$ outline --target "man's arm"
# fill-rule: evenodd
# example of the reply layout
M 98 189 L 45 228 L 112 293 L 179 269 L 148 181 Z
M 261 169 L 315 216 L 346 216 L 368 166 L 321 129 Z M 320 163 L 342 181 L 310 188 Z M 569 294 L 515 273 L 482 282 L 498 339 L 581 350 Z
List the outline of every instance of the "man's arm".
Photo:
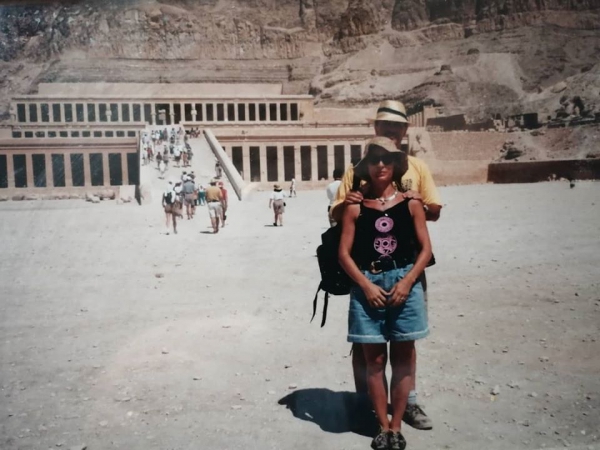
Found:
M 442 206 L 441 199 L 429 168 L 426 163 L 420 160 L 420 173 L 421 177 L 420 188 L 420 195 L 421 193 L 423 203 L 426 207 L 426 220 L 436 222 L 440 217 Z

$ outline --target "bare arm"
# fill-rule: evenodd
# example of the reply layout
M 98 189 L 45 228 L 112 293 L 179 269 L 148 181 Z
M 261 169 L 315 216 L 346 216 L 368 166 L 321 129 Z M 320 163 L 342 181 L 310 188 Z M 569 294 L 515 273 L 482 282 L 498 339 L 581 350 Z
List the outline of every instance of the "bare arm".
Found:
M 342 220 L 342 231 L 338 253 L 338 256 L 340 264 L 349 277 L 362 289 L 369 303 L 372 307 L 381 308 L 385 306 L 387 293 L 382 289 L 371 282 L 360 270 L 352 258 L 350 253 L 354 243 L 355 229 L 355 223 L 360 211 L 360 205 L 356 204 L 346 206 L 343 213 Z
M 413 266 L 409 272 L 394 286 L 391 292 L 391 306 L 397 306 L 407 300 L 412 287 L 427 266 L 432 254 L 431 244 L 426 223 L 425 212 L 420 201 L 416 200 L 409 200 L 409 209 L 412 216 L 417 240 L 421 249 Z

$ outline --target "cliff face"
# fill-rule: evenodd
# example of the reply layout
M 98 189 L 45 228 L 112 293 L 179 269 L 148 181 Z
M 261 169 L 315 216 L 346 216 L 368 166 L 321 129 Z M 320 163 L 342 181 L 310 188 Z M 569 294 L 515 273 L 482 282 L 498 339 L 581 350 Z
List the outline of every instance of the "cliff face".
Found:
M 139 82 L 264 81 L 284 82 L 285 93 L 315 93 L 319 102 L 337 104 L 368 104 L 383 98 L 400 98 L 415 104 L 424 101 L 441 103 L 453 110 L 482 114 L 482 108 L 472 106 L 500 99 L 515 104 L 594 65 L 599 56 L 600 0 L 358 0 L 92 0 L 48 3 L 39 6 L 0 6 L 0 77 L 0 115 L 5 114 L 9 96 L 32 91 L 38 81 L 135 81 Z M 449 76 L 434 76 L 441 64 L 450 64 L 459 69 Z M 468 50 L 476 50 L 481 55 L 465 58 Z

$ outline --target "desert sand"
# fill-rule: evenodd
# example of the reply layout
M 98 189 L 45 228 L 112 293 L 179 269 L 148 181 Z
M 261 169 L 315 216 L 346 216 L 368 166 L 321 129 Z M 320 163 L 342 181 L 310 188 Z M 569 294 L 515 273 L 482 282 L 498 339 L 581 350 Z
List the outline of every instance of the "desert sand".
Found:
M 327 326 L 321 329 L 317 320 L 309 324 L 312 299 L 319 280 L 315 249 L 327 225 L 325 192 L 301 190 L 297 198 L 289 199 L 284 228 L 273 228 L 267 192 L 254 192 L 243 202 L 231 199 L 229 223 L 218 235 L 210 234 L 208 214 L 202 207 L 194 220 L 181 223 L 178 236 L 164 234 L 163 214 L 157 202 L 146 205 L 66 201 L 8 202 L 0 204 L 1 365 L 0 448 L 7 450 L 65 448 L 86 449 L 369 449 L 370 438 L 356 432 L 352 376 L 346 332 L 346 297 L 332 299 Z M 418 344 L 418 398 L 435 423 L 432 432 L 403 427 L 410 449 L 484 449 L 599 448 L 600 374 L 600 182 L 579 182 L 572 190 L 566 181 L 531 185 L 488 185 L 441 188 L 444 205 L 441 221 L 430 225 L 437 265 L 428 270 L 431 336 Z

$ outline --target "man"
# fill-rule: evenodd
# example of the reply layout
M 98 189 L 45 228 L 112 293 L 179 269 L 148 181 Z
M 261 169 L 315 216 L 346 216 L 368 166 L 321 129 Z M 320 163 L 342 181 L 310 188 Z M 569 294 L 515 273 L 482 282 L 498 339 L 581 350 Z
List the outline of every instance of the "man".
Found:
M 206 190 L 206 199 L 207 203 L 212 226 L 215 234 L 219 232 L 219 224 L 223 219 L 223 199 L 221 191 L 217 185 L 217 180 L 213 178 L 210 182 L 210 186 Z
M 405 198 L 414 198 L 423 202 L 427 220 L 434 221 L 439 219 L 442 205 L 434 182 L 428 167 L 424 162 L 412 156 L 408 156 L 409 167 L 401 182 L 402 186 L 398 186 Z M 383 101 L 378 108 L 374 126 L 376 135 L 391 138 L 398 149 L 408 129 L 408 121 L 404 105 L 398 101 Z M 432 421 L 417 403 L 416 388 L 416 352 L 411 364 L 411 391 L 409 395 L 408 404 L 403 420 L 414 428 L 427 430 L 432 428 Z M 330 211 L 331 220 L 340 221 L 343 213 L 344 204 L 353 204 L 362 202 L 362 193 L 351 191 L 354 172 L 351 166 L 345 173 Z M 360 346 L 353 346 L 353 356 L 352 360 L 356 390 L 360 393 L 367 393 L 366 374 L 366 363 Z M 427 300 L 425 276 L 423 274 L 422 281 L 425 292 L 425 297 Z
M 296 189 L 296 182 L 295 178 L 292 178 L 291 180 L 290 187 L 289 191 L 290 191 L 289 197 L 291 198 L 292 196 L 296 197 L 297 196 Z
M 186 207 L 186 212 L 188 220 L 192 219 L 194 214 L 195 189 L 195 185 L 194 181 L 190 177 L 186 175 L 184 179 L 184 182 L 182 187 L 182 191 L 184 195 L 184 203 Z
M 224 187 L 224 183 L 221 181 L 219 181 L 218 186 L 221 191 L 222 197 L 222 205 L 223 209 L 222 222 L 222 227 L 224 227 L 227 216 L 228 204 L 228 192 L 226 188 Z
M 329 222 L 331 227 L 335 226 L 337 222 L 333 219 L 329 213 L 333 204 L 334 204 L 339 187 L 341 185 L 341 181 L 343 174 L 343 169 L 335 169 L 333 172 L 334 181 L 327 186 L 326 191 L 327 196 L 329 200 L 329 205 L 327 210 L 328 212 Z

